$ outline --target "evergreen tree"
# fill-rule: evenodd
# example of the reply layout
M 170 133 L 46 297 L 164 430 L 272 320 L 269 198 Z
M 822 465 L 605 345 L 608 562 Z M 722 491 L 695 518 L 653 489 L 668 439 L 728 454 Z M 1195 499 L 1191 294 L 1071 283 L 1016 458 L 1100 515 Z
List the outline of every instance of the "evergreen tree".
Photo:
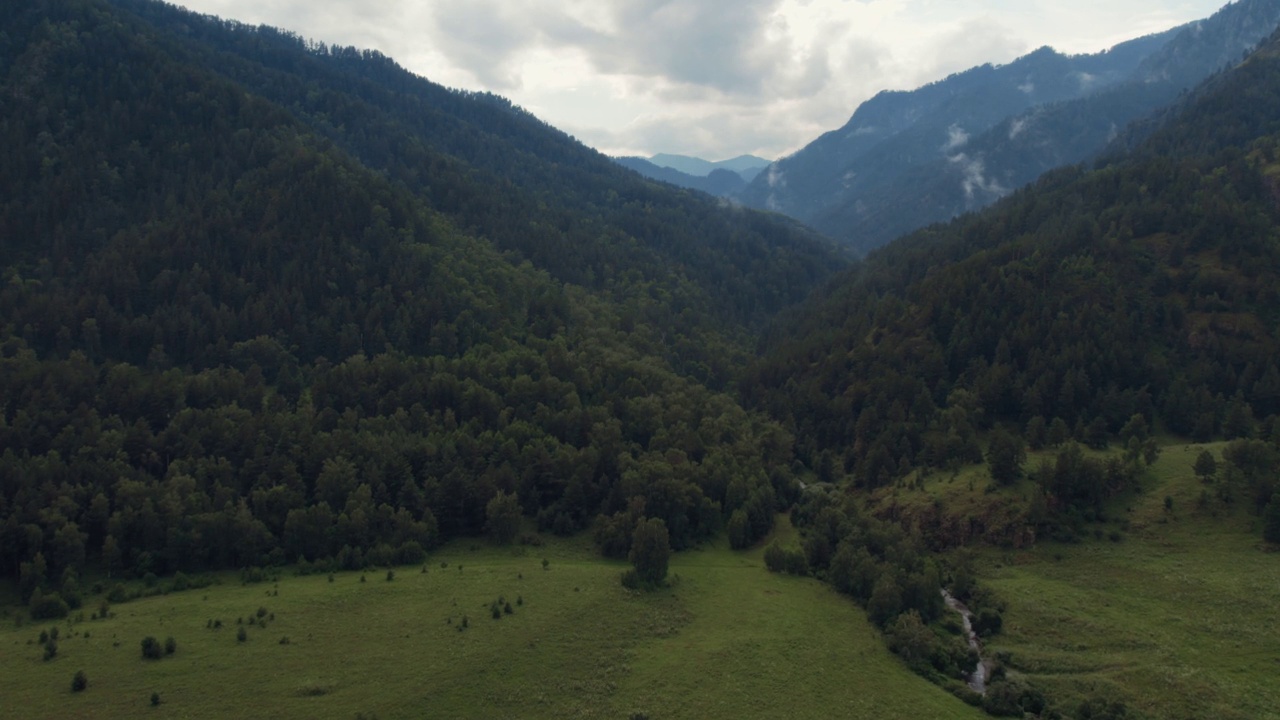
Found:
M 507 493 L 499 491 L 486 505 L 486 523 L 485 528 L 495 542 L 501 545 L 510 544 L 516 537 L 519 532 L 521 513 L 517 495 L 513 493 Z
M 996 429 L 992 434 L 987 455 L 987 460 L 991 476 L 998 484 L 1009 485 L 1017 481 L 1022 475 L 1022 465 L 1026 457 L 1026 452 L 1022 440 L 1001 427 Z
M 1266 541 L 1273 544 L 1280 544 L 1280 493 L 1275 493 L 1272 497 L 1263 516 L 1263 536 Z
M 671 549 L 667 527 L 661 519 L 651 518 L 638 524 L 634 533 L 629 558 L 640 582 L 650 587 L 660 585 L 666 577 Z
M 1194 473 L 1200 478 L 1202 482 L 1210 482 L 1216 473 L 1217 469 L 1216 459 L 1209 450 L 1202 450 L 1197 457 L 1193 466 Z

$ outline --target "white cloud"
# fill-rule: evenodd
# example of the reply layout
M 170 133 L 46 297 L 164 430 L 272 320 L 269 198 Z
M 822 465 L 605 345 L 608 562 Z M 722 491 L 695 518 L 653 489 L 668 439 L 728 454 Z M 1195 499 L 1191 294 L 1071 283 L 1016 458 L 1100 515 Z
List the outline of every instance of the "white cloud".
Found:
M 178 0 L 191 9 L 247 22 L 276 25 L 326 43 L 378 49 L 424 77 L 450 86 L 498 92 L 599 149 L 614 154 L 689 153 L 716 159 L 749 152 L 777 158 L 844 123 L 861 102 L 883 89 L 909 89 L 981 63 L 1006 63 L 1028 49 L 1048 44 L 1064 52 L 1093 52 L 1130 38 L 1211 14 L 1226 0 L 1081 0 L 1068 4 L 1047 0 L 720 0 L 379 0 Z

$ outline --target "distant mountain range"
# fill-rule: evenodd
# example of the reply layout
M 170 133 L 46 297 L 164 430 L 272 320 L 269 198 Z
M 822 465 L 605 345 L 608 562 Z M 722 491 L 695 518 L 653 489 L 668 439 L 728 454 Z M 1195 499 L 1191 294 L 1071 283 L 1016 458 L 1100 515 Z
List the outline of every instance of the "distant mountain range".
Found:
M 699 190 L 717 196 L 727 197 L 737 195 L 765 168 L 769 166 L 770 161 L 756 156 L 744 155 L 718 162 L 714 162 L 695 157 L 669 154 L 656 154 L 647 159 L 633 156 L 614 158 L 618 163 L 647 177 L 682 187 Z
M 1150 115 L 1176 99 L 1178 95 L 1248 52 L 1280 23 L 1280 0 L 1241 0 L 1225 7 L 1210 18 L 1121 44 L 1095 55 L 1066 56 L 1045 47 L 1003 66 L 982 65 L 910 92 L 885 91 L 860 106 L 843 128 L 826 133 L 793 155 L 775 162 L 738 195 L 745 205 L 786 213 L 864 253 L 916 228 L 983 207 L 1052 168 L 1082 161 L 1099 153 L 1132 122 Z

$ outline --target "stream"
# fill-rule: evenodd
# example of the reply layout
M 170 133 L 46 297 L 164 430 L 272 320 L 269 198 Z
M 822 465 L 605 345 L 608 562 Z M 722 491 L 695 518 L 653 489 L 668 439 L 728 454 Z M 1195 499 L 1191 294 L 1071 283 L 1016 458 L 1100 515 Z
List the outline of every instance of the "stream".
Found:
M 972 613 L 963 603 L 951 595 L 947 590 L 943 589 L 941 593 L 948 608 L 960 614 L 962 618 L 964 631 L 969 647 L 976 651 L 979 655 L 978 663 L 967 679 L 968 686 L 974 691 L 985 696 L 987 682 L 990 670 L 981 654 L 981 644 L 972 627 Z

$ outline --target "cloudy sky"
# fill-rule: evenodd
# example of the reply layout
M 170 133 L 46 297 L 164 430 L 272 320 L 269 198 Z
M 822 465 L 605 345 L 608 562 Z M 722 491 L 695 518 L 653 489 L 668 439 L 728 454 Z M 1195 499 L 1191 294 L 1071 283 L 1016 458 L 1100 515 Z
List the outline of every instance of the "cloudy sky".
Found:
M 1212 15 L 1225 0 L 869 0 L 175 0 L 194 11 L 285 28 L 317 41 L 379 50 L 417 74 L 450 87 L 498 92 L 595 148 L 610 154 L 686 153 L 716 160 L 751 152 L 771 159 L 795 151 L 824 131 L 840 127 L 859 104 L 882 89 L 910 89 L 984 62 L 1004 63 L 1046 44 L 1068 53 L 1096 52 L 1120 41 Z

